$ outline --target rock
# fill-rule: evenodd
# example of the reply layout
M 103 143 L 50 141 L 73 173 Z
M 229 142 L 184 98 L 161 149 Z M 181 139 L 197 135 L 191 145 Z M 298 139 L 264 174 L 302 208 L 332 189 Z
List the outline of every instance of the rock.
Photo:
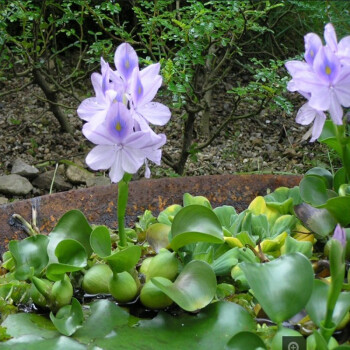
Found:
M 0 197 L 0 205 L 3 205 L 8 203 L 8 198 L 4 197 Z
M 41 174 L 34 179 L 32 183 L 34 186 L 44 190 L 50 190 L 50 188 L 53 178 L 54 178 L 54 183 L 53 188 L 57 191 L 66 191 L 72 189 L 73 186 L 65 180 L 65 178 L 58 172 L 56 172 L 55 179 L 54 176 L 54 170 L 52 170 Z
M 101 186 L 110 185 L 111 183 L 110 179 L 109 177 L 99 176 L 95 176 L 92 178 L 87 179 L 86 184 L 89 187 L 97 186 Z
M 71 183 L 76 184 L 86 184 L 88 179 L 94 178 L 94 174 L 93 174 L 86 170 L 81 167 L 73 165 L 69 165 L 67 168 L 66 173 L 67 178 Z
M 16 174 L 10 174 L 12 175 L 8 175 L 0 176 L 0 193 L 14 195 L 25 195 L 32 191 L 33 187 L 32 185 L 26 178 Z
M 33 166 L 32 166 L 28 164 L 22 160 L 18 158 L 13 162 L 12 169 L 11 173 L 26 177 L 31 179 L 37 176 L 39 172 L 39 170 Z

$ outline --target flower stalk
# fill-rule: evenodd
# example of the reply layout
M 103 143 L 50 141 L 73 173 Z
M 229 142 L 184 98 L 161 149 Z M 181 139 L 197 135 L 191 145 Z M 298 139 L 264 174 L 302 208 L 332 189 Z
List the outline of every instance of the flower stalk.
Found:
M 129 187 L 129 183 L 131 179 L 132 175 L 127 173 L 125 173 L 123 178 L 122 180 L 118 182 L 118 195 L 117 216 L 118 222 L 119 244 L 119 248 L 123 248 L 127 246 L 127 239 L 125 229 L 125 216 L 128 198 Z

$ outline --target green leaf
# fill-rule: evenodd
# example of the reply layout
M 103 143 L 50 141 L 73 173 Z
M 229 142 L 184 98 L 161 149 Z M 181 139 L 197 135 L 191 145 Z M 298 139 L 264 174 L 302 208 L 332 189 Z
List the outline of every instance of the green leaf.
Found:
M 340 156 L 342 155 L 342 151 L 337 138 L 337 131 L 336 127 L 332 121 L 330 120 L 326 120 L 321 134 L 319 138 L 318 137 L 318 141 L 325 144 L 336 151 Z
M 335 227 L 337 223 L 333 216 L 329 212 L 329 211 L 325 209 L 315 208 L 308 204 L 302 203 L 295 207 L 294 208 L 295 214 L 308 229 L 317 234 L 325 238 L 329 233 L 333 232 Z
M 321 177 L 325 180 L 327 188 L 330 189 L 333 187 L 333 175 L 327 170 L 323 168 L 319 167 L 316 167 L 311 169 L 305 173 L 305 176 L 311 175 L 315 175 Z
M 284 232 L 286 232 L 290 234 L 296 222 L 296 219 L 294 215 L 281 215 L 275 222 L 272 228 L 271 229 L 271 237 L 275 237 Z
M 175 217 L 171 229 L 171 246 L 175 251 L 184 246 L 191 243 L 201 242 L 218 243 L 224 243 L 222 227 L 220 221 L 212 210 L 204 206 L 198 205 L 191 205 L 181 209 Z
M 300 183 L 300 193 L 302 198 L 305 202 L 315 206 L 319 206 L 325 204 L 328 199 L 327 186 L 325 180 L 321 177 L 314 175 L 310 175 L 303 178 Z
M 281 250 L 281 254 L 286 254 L 290 253 L 299 252 L 303 254 L 307 257 L 309 258 L 312 256 L 312 252 L 313 246 L 311 242 L 307 241 L 299 241 L 295 239 L 290 236 L 287 236 L 284 246 L 282 246 Z
M 195 311 L 205 307 L 210 303 L 215 295 L 217 285 L 216 281 L 216 277 L 214 272 L 210 265 L 202 261 L 194 260 L 187 264 L 181 272 L 173 284 L 169 285 L 162 283 L 161 279 L 156 277 L 151 279 L 152 283 L 182 308 L 187 311 Z
M 312 321 L 319 327 L 321 326 L 321 322 L 325 319 L 327 307 L 327 300 L 329 293 L 330 286 L 326 283 L 319 280 L 314 280 L 313 289 L 311 296 L 305 308 Z M 337 302 L 333 311 L 332 320 L 337 326 L 343 319 L 350 308 L 350 292 L 341 292 L 338 298 Z
M 15 273 L 15 277 L 19 280 L 25 280 L 32 276 L 32 270 L 37 277 L 46 266 L 48 263 L 47 247 L 48 243 L 48 237 L 44 235 L 35 235 L 20 241 L 14 240 L 9 242 L 9 250 L 11 253 L 14 260 L 16 269 Z
M 286 187 L 280 187 L 270 194 L 264 196 L 267 207 L 277 209 L 282 215 L 292 213 L 293 206 L 299 204 L 301 201 L 301 199 L 299 191 L 299 187 L 295 187 L 290 189 Z
M 170 225 L 160 223 L 156 223 L 148 227 L 147 231 L 146 232 L 146 239 L 147 241 L 154 250 L 154 251 L 158 253 L 160 249 L 168 247 L 169 243 L 169 238 L 168 238 L 171 227 Z
M 217 216 L 222 226 L 229 230 L 238 216 L 234 207 L 225 205 L 224 206 L 218 207 L 213 210 L 214 212 Z
M 88 257 L 91 255 L 92 251 L 90 244 L 90 235 L 92 230 L 83 213 L 77 210 L 71 210 L 66 213 L 62 216 L 53 230 L 49 235 L 50 240 L 47 248 L 50 262 L 57 262 L 57 258 L 55 252 L 56 247 L 60 241 L 67 239 L 73 239 L 79 242 L 84 248 Z
M 192 196 L 191 194 L 187 193 L 186 192 L 183 196 L 183 205 L 184 207 L 192 205 L 201 205 L 206 207 L 210 209 L 212 209 L 212 207 L 209 201 L 206 197 L 200 196 Z
M 244 331 L 246 332 L 240 332 L 233 336 L 227 344 L 225 348 L 225 350 L 256 350 L 257 348 L 262 349 L 267 349 L 265 344 L 261 338 L 259 336 L 252 332 Z
M 141 256 L 141 247 L 134 245 L 126 248 L 120 251 L 118 251 L 107 257 L 104 259 L 107 261 L 114 273 L 118 273 L 126 271 L 132 269 L 138 262 Z
M 211 266 L 214 272 L 217 276 L 229 275 L 231 270 L 233 266 L 235 266 L 238 262 L 239 251 L 237 247 L 229 250 L 220 256 L 219 258 L 215 259 Z
M 55 251 L 55 255 L 57 259 L 58 263 L 53 263 L 48 266 L 46 274 L 48 278 L 52 280 L 57 281 L 62 279 L 64 274 L 68 272 L 78 271 L 85 267 L 87 263 L 87 258 L 86 251 L 82 245 L 78 241 L 71 239 L 66 239 L 59 242 L 56 247 Z
M 347 183 L 346 178 L 346 171 L 344 167 L 342 168 L 341 168 L 335 173 L 334 178 L 334 191 L 338 192 L 340 186 L 343 184 Z
M 104 258 L 111 255 L 111 239 L 109 231 L 107 227 L 103 226 L 97 226 L 99 227 L 95 227 L 91 233 L 90 239 L 90 243 L 91 247 L 93 250 L 99 257 Z
M 78 300 L 72 297 L 72 305 L 67 305 L 63 307 L 57 312 L 56 317 L 51 311 L 50 318 L 52 322 L 58 331 L 63 335 L 70 336 L 80 327 L 83 322 L 84 318 L 82 308 Z
M 320 208 L 324 208 L 328 210 L 333 216 L 337 221 L 339 223 L 344 227 L 348 226 L 350 223 L 350 214 L 349 216 L 350 208 L 350 196 L 345 196 L 347 197 L 337 197 L 329 199 L 325 204 L 319 206 Z
M 266 215 L 262 214 L 258 215 L 251 214 L 251 232 L 254 236 L 258 236 L 261 241 L 265 238 L 270 236 L 269 223 Z M 254 245 L 254 243 L 252 244 L 247 242 L 247 244 Z
M 114 303 L 107 300 L 97 300 L 91 304 L 90 309 L 90 315 L 84 323 L 81 328 L 78 329 L 74 335 L 74 338 L 78 339 L 81 342 L 87 344 L 91 342 L 91 339 L 102 338 L 106 336 L 114 329 L 121 326 L 128 324 L 130 314 L 125 310 Z
M 176 317 L 171 317 L 168 313 L 161 312 L 151 320 L 143 320 L 138 322 L 136 327 L 125 326 L 124 328 L 118 328 L 118 332 L 114 335 L 101 339 L 97 339 L 93 344 L 97 347 L 107 350 L 113 350 L 121 347 L 126 350 L 143 349 L 148 344 L 152 344 L 152 349 L 166 349 L 170 350 L 189 349 L 199 349 L 204 350 L 223 349 L 228 341 L 237 333 L 243 331 L 254 331 L 256 326 L 254 321 L 247 311 L 240 306 L 230 302 L 220 301 L 209 305 L 198 314 L 196 315 L 183 314 Z
M 169 206 L 158 215 L 157 219 L 159 223 L 162 223 L 171 226 L 174 218 L 177 213 L 182 209 L 182 206 L 181 206 L 177 204 L 172 204 L 174 205 Z
M 310 262 L 302 253 L 291 253 L 293 254 L 284 255 L 272 261 L 265 263 L 252 263 L 242 262 L 240 266 L 246 277 L 250 287 L 253 291 L 254 295 L 270 319 L 279 324 L 293 316 L 303 309 L 308 301 L 312 291 L 313 281 L 313 270 Z

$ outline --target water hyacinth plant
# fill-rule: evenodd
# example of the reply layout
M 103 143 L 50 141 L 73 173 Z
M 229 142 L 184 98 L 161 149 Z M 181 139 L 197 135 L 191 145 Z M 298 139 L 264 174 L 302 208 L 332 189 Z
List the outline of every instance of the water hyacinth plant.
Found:
M 207 198 L 186 193 L 181 204 L 173 204 L 155 216 L 147 209 L 132 228 L 124 227 L 130 177 L 144 165 L 146 178 L 150 175 L 148 160 L 159 165 L 166 136 L 155 134 L 148 124 L 163 125 L 171 118 L 167 107 L 153 100 L 162 82 L 159 72 L 159 64 L 152 64 L 140 71 L 136 51 L 128 44 L 122 44 L 116 49 L 114 71 L 101 59 L 102 72 L 91 75 L 96 96 L 87 99 L 78 107 L 78 115 L 86 121 L 82 132 L 95 146 L 87 156 L 86 162 L 93 169 L 109 169 L 110 181 L 118 183 L 118 230 L 104 226 L 91 226 L 82 212 L 75 209 L 64 214 L 51 233 L 45 236 L 28 227 L 31 236 L 21 241 L 13 240 L 3 258 L 4 273 L 0 279 L 1 347 L 5 349 L 35 349 L 42 347 L 57 349 L 122 348 L 173 349 L 279 349 L 290 348 L 287 341 L 309 350 L 318 349 L 349 349 L 350 285 L 346 266 L 350 255 L 350 195 L 349 184 L 350 154 L 347 124 L 342 108 L 350 106 L 350 36 L 338 42 L 332 25 L 328 24 L 325 30 L 325 47 L 317 35 L 312 33 L 305 36 L 305 62 L 292 61 L 285 64 L 292 76 L 289 86 L 290 91 L 298 91 L 309 100 L 298 112 L 297 122 L 308 124 L 314 121 L 312 141 L 318 139 L 336 150 L 343 161 L 343 167 L 334 174 L 322 168 L 311 169 L 304 177 L 299 186 L 292 188 L 281 187 L 266 195 L 256 197 L 244 211 L 237 213 L 234 207 L 225 205 L 214 208 Z M 17 312 L 24 306 L 43 313 L 35 314 Z M 326 121 L 328 111 L 331 119 Z

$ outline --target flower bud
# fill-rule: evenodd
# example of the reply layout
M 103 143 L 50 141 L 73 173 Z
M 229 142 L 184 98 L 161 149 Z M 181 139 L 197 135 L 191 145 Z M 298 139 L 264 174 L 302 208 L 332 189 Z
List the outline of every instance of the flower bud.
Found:
M 149 264 L 146 274 L 146 281 L 148 281 L 154 277 L 163 277 L 173 281 L 176 277 L 178 273 L 179 262 L 175 256 L 175 253 L 172 253 L 166 249 L 161 249 L 157 255 L 153 257 Z
M 129 272 L 125 271 L 124 272 L 118 273 L 113 274 L 110 280 L 109 285 L 109 290 L 111 294 L 118 302 L 122 303 L 126 303 L 132 301 L 137 296 L 138 290 L 137 284 L 136 282 Z
M 82 287 L 86 293 L 93 294 L 109 294 L 109 282 L 113 275 L 113 273 L 111 269 L 108 265 L 104 264 L 96 264 L 91 267 L 85 274 L 82 283 Z
M 51 299 L 52 303 L 56 309 L 60 309 L 62 307 L 71 303 L 71 300 L 73 296 L 73 288 L 69 277 L 65 274 L 63 279 L 59 281 L 57 281 L 53 284 L 51 294 Z
M 173 300 L 171 299 L 157 287 L 149 280 L 143 287 L 140 294 L 140 300 L 142 304 L 146 307 L 150 309 L 163 309 L 169 306 L 173 303 Z M 162 278 L 162 283 L 171 285 L 172 283 L 171 281 L 165 278 Z

